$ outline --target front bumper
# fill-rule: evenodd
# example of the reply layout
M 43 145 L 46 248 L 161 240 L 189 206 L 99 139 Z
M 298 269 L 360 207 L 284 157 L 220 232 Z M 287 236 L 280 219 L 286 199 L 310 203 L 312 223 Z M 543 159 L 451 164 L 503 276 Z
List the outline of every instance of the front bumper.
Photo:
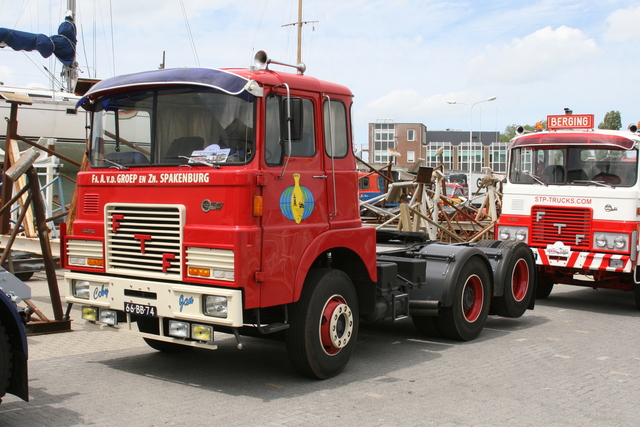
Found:
M 633 263 L 629 255 L 588 252 L 573 251 L 569 251 L 561 256 L 548 253 L 545 248 L 532 248 L 536 256 L 536 263 L 539 265 L 585 270 L 603 271 L 621 273 L 631 273 L 633 270 Z
M 242 296 L 241 290 L 170 282 L 161 282 L 72 272 L 68 272 L 64 275 L 67 288 L 66 302 L 105 309 L 117 310 L 124 313 L 125 302 L 145 306 L 155 306 L 155 317 L 181 320 L 189 322 L 230 327 L 241 327 L 243 323 Z M 224 318 L 205 315 L 203 309 L 203 302 L 206 295 L 220 296 L 227 298 L 227 314 Z M 72 284 L 74 280 L 89 282 L 89 299 L 74 297 Z M 131 315 L 127 313 L 127 322 L 131 324 Z

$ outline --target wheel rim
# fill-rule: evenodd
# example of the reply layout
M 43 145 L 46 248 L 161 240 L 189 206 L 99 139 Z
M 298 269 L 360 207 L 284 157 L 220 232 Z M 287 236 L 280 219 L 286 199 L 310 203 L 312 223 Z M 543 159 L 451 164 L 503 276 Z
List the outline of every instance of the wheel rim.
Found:
M 328 355 L 334 355 L 338 353 L 350 342 L 353 331 L 353 315 L 351 310 L 342 296 L 338 295 L 334 295 L 328 300 L 323 309 L 320 321 L 320 335 L 323 348 Z
M 464 286 L 462 294 L 462 301 L 463 315 L 468 322 L 473 322 L 477 320 L 482 310 L 484 301 L 483 285 L 481 280 L 476 274 L 468 278 Z
M 514 267 L 511 284 L 511 288 L 513 296 L 516 302 L 521 302 L 525 297 L 527 293 L 529 286 L 529 269 L 528 265 L 524 259 L 519 259 Z

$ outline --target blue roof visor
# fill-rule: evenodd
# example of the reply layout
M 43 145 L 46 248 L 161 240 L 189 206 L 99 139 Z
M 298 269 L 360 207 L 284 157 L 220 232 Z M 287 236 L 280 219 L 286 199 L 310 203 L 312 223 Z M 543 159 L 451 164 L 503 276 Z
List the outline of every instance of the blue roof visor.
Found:
M 205 87 L 215 89 L 227 94 L 237 96 L 250 102 L 257 96 L 261 96 L 251 89 L 258 86 L 250 80 L 224 70 L 201 68 L 183 68 L 181 69 L 172 69 L 158 70 L 119 76 L 104 80 L 92 87 L 78 103 L 77 107 L 82 106 L 86 109 L 91 109 L 87 103 L 88 100 L 94 101 L 98 97 L 111 93 L 120 92 L 124 90 L 135 90 L 152 87 L 184 85 Z

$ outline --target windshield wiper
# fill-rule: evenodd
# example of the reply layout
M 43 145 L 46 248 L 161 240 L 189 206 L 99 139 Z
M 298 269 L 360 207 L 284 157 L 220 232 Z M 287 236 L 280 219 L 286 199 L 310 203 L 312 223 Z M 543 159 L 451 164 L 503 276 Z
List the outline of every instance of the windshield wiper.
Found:
M 538 177 L 535 175 L 534 175 L 527 171 L 522 171 L 523 174 L 532 178 L 540 184 L 545 185 L 543 186 L 548 186 L 548 184 L 544 182 Z
M 196 157 L 182 156 L 178 156 L 178 158 L 182 158 L 187 159 L 191 162 L 207 166 L 217 168 L 215 169 L 220 169 L 220 165 L 216 163 L 211 163 L 200 160 Z
M 113 165 L 114 166 L 118 169 L 121 170 L 129 170 L 129 168 L 113 161 L 105 158 L 103 161 Z
M 575 183 L 585 183 L 592 184 L 605 187 L 612 188 L 616 188 L 613 185 L 605 183 L 601 181 L 585 180 L 576 180 L 572 182 Z

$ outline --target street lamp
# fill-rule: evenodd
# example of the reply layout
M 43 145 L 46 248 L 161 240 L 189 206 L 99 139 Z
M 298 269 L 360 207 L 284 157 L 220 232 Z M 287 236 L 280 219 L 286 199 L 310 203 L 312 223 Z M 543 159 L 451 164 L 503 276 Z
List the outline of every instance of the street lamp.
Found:
M 473 119 L 472 113 L 473 107 L 477 104 L 484 102 L 495 101 L 497 98 L 495 95 L 486 99 L 476 102 L 472 104 L 465 103 L 452 100 L 447 101 L 448 104 L 460 104 L 468 106 L 470 109 L 470 125 L 469 148 L 469 153 L 468 157 L 469 165 L 469 174 L 471 174 L 472 170 L 471 162 L 472 144 L 472 117 Z M 469 180 L 471 178 L 469 175 Z

